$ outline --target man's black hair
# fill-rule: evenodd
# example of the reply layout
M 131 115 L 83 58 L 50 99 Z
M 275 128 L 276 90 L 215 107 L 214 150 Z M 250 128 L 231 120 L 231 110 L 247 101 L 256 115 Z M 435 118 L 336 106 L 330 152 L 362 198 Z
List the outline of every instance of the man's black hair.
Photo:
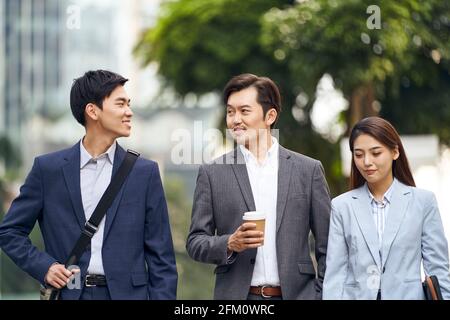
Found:
M 106 70 L 97 70 L 95 71 L 88 71 L 82 76 L 74 80 L 71 88 L 70 97 L 70 102 L 72 114 L 79 123 L 85 126 L 86 122 L 84 113 L 87 104 L 92 103 L 96 105 L 100 108 L 102 108 L 103 102 L 119 85 L 123 86 L 128 80 L 120 75 Z

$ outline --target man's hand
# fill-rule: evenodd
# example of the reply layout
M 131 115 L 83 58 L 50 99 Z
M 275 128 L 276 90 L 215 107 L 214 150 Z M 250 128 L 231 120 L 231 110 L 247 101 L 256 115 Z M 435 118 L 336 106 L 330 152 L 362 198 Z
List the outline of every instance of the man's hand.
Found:
M 246 222 L 241 225 L 229 238 L 227 248 L 229 253 L 233 251 L 236 252 L 241 252 L 247 249 L 254 248 L 261 246 L 264 239 L 264 233 L 260 231 L 255 231 L 256 227 L 255 223 Z
M 72 271 L 69 270 L 64 267 L 64 265 L 55 263 L 49 269 L 45 277 L 45 282 L 55 288 L 60 289 L 64 287 L 68 284 L 70 280 L 72 275 L 80 272 L 80 270 L 78 269 L 72 269 Z

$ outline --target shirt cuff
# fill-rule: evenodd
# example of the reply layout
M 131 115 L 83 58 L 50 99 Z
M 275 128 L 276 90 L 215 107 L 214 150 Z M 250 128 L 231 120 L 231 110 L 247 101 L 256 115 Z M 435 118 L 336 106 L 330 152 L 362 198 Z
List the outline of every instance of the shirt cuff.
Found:
M 233 261 L 235 261 L 237 256 L 237 252 L 232 251 L 232 253 L 231 254 L 227 256 L 227 264 L 231 264 L 235 262 Z

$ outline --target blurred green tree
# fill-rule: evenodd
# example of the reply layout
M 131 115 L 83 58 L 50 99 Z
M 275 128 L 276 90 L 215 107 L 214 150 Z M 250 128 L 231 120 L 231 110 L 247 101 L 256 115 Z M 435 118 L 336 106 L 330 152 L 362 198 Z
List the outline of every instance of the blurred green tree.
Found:
M 177 264 L 178 278 L 183 280 L 178 282 L 177 299 L 213 299 L 212 294 L 214 285 L 213 272 L 212 265 L 200 264 L 192 260 L 188 255 L 185 249 L 185 245 L 189 228 L 190 217 L 189 213 L 192 207 L 192 199 L 188 199 L 185 191 L 186 189 L 182 179 L 175 174 L 171 174 L 164 178 L 164 186 L 168 208 L 174 246 Z M 201 284 L 201 288 L 198 288 L 199 284 Z
M 39 296 L 38 292 L 39 286 L 37 282 L 14 264 L 3 252 L 0 252 L 0 295 L 4 298 L 14 297 L 21 298 L 23 294 L 36 293 L 33 295 L 26 298 L 33 298 L 37 299 Z M 0 176 L 0 219 L 3 219 L 7 209 L 8 209 L 13 196 L 8 188 L 12 181 L 16 180 L 20 174 L 22 162 L 19 150 L 11 141 L 7 136 L 0 136 L 0 164 L 5 171 Z M 40 232 L 38 227 L 32 231 L 30 236 L 32 242 L 40 248 L 44 247 Z
M 263 25 L 261 40 L 265 48 L 278 54 L 283 60 L 287 61 L 295 83 L 300 83 L 310 96 L 314 94 L 315 86 L 324 73 L 329 73 L 350 104 L 346 119 L 349 128 L 364 116 L 380 114 L 394 122 L 403 133 L 437 133 L 444 143 L 450 144 L 448 124 L 450 120 L 450 103 L 448 90 L 450 86 L 450 1 L 431 0 L 426 2 L 414 0 L 406 0 L 401 2 L 385 0 L 378 1 L 366 0 L 316 0 L 307 1 L 283 10 L 275 8 L 266 13 L 262 21 Z M 378 21 L 371 19 L 379 12 Z
M 11 181 L 18 176 L 19 172 L 18 172 L 22 164 L 22 162 L 19 150 L 13 145 L 9 138 L 5 135 L 1 135 L 0 138 L 0 198 L 0 218 L 4 216 L 5 210 L 5 204 L 7 196 L 7 183 Z
M 13 145 L 11 141 L 7 135 L 0 136 L 0 164 L 2 164 L 5 169 L 5 176 L 7 171 L 9 173 L 18 172 L 16 171 L 21 168 L 22 162 L 19 149 Z
M 311 122 L 311 111 L 315 101 L 317 84 L 324 74 L 331 75 L 335 86 L 349 102 L 349 108 L 337 119 L 348 129 L 362 117 L 379 114 L 392 121 L 401 133 L 437 133 L 443 143 L 450 144 L 449 77 L 450 63 L 450 5 L 448 1 L 432 0 L 425 2 L 414 0 L 397 1 L 383 0 L 306 0 L 301 1 L 253 0 L 244 1 L 230 0 L 181 0 L 164 4 L 156 26 L 144 32 L 134 52 L 146 63 L 157 62 L 164 84 L 182 95 L 189 93 L 199 94 L 221 90 L 228 79 L 239 73 L 248 72 L 271 77 L 279 84 L 284 100 L 284 108 L 279 123 L 281 142 L 289 148 L 317 158 L 323 162 L 332 194 L 345 191 L 346 183 L 342 178 L 339 145 L 316 133 Z M 379 20 L 372 18 L 378 7 Z
M 280 0 L 250 0 L 246 1 L 232 0 L 201 0 L 191 1 L 182 0 L 164 2 L 161 8 L 161 14 L 155 27 L 145 32 L 138 44 L 135 51 L 145 65 L 156 60 L 159 65 L 159 71 L 168 86 L 172 86 L 179 94 L 196 93 L 204 93 L 221 89 L 231 76 L 241 73 L 244 66 L 261 74 L 279 72 L 278 66 L 274 65 L 272 57 L 262 49 L 259 37 L 261 31 L 260 18 L 270 8 L 293 2 Z

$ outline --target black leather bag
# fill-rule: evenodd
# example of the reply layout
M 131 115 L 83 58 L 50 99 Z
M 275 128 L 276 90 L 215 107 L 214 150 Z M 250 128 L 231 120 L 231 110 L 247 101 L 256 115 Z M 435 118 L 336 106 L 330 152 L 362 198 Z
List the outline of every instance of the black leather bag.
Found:
M 422 284 L 423 286 L 425 298 L 427 300 L 443 300 L 442 294 L 440 288 L 439 282 L 437 277 L 435 276 L 426 276 L 426 277 Z

